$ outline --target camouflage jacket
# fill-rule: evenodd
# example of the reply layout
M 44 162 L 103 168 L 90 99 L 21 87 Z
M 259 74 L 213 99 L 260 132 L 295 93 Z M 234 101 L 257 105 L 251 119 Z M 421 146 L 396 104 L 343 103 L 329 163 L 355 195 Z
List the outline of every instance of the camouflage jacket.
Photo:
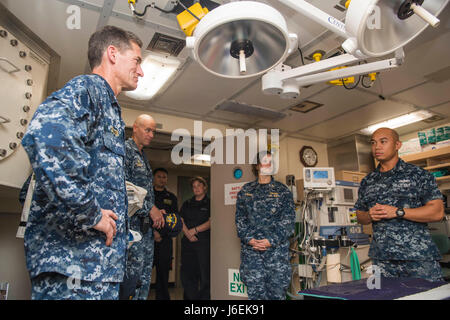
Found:
M 399 159 L 395 167 L 387 172 L 381 172 L 379 167 L 362 180 L 358 193 L 358 199 L 355 205 L 356 210 L 368 212 L 376 203 L 393 206 L 399 208 L 416 208 L 424 206 L 429 201 L 443 198 L 432 175 L 423 169 Z M 369 253 L 370 257 L 380 260 L 435 260 L 440 259 L 440 254 L 429 233 L 426 223 L 415 222 L 400 218 L 395 218 L 373 222 L 373 238 Z
M 140 218 L 148 216 L 151 209 L 155 204 L 155 201 L 153 185 L 153 176 L 151 167 L 144 151 L 140 152 L 136 144 L 132 138 L 129 138 L 125 143 L 126 148 L 125 169 L 125 176 L 126 180 L 140 187 L 144 188 L 147 192 L 142 209 L 136 212 L 130 219 L 130 228 L 136 231 L 140 231 Z
M 54 272 L 88 281 L 107 282 L 122 282 L 126 260 L 127 234 L 127 208 L 128 202 L 125 184 L 124 165 L 125 150 L 124 127 L 120 107 L 111 88 L 105 79 L 97 75 L 82 75 L 71 80 L 61 89 L 53 93 L 39 106 L 30 123 L 22 143 L 28 155 L 36 176 L 36 185 L 24 240 L 28 269 L 32 278 L 44 272 Z M 92 228 L 101 220 L 101 208 L 114 211 L 117 215 L 117 233 L 111 246 L 107 247 L 105 234 Z
M 295 217 L 295 207 L 292 194 L 286 186 L 272 178 L 271 182 L 267 184 L 260 184 L 257 180 L 245 184 L 239 192 L 237 198 L 235 222 L 236 220 L 237 233 L 243 247 L 248 246 L 248 242 L 253 238 L 258 239 L 268 239 L 273 249 L 282 246 L 288 245 L 288 239 L 294 233 Z

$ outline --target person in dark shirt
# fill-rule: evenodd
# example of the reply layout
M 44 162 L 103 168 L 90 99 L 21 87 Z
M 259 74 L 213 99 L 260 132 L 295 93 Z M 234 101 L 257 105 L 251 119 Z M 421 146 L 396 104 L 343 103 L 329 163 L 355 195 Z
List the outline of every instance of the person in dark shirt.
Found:
M 156 269 L 156 300 L 170 300 L 170 296 L 168 288 L 169 274 L 172 259 L 173 245 L 172 237 L 177 236 L 170 234 L 165 228 L 161 230 L 154 230 L 155 248 L 154 262 Z M 154 180 L 153 181 L 154 187 L 155 203 L 158 208 L 165 210 L 167 214 L 178 214 L 178 204 L 176 196 L 167 190 L 166 187 L 168 179 L 168 171 L 163 168 L 158 168 L 153 171 Z
M 184 289 L 184 300 L 210 300 L 210 200 L 207 196 L 207 183 L 202 177 L 196 177 L 191 180 L 194 196 L 190 199 L 184 202 L 180 211 L 180 215 L 182 219 L 184 236 L 181 242 L 181 278 Z

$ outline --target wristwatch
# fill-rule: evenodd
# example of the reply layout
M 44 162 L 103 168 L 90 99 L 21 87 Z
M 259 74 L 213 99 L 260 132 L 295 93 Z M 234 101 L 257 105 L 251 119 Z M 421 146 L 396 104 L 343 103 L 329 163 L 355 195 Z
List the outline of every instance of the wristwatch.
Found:
M 404 209 L 402 208 L 398 208 L 396 211 L 396 213 L 397 217 L 402 218 L 404 217 L 405 213 Z

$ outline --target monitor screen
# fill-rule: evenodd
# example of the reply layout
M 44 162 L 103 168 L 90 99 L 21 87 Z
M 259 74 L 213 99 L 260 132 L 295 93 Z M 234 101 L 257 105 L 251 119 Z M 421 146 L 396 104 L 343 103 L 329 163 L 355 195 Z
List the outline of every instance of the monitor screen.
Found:
M 328 171 L 313 171 L 313 178 L 316 179 L 328 179 Z

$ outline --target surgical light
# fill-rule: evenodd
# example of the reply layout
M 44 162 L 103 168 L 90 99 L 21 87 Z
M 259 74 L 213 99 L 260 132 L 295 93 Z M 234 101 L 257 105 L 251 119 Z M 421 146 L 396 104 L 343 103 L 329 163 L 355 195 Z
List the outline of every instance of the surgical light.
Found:
M 186 46 L 192 50 L 194 57 L 203 68 L 218 76 L 229 78 L 246 78 L 261 75 L 283 61 L 297 46 L 297 35 L 288 33 L 285 19 L 277 10 L 263 3 L 248 1 L 233 2 L 220 6 L 209 13 L 201 20 L 195 29 L 192 37 L 186 37 Z
M 445 8 L 449 0 L 352 0 L 348 6 L 345 23 L 329 15 L 304 0 L 279 0 L 284 4 L 322 25 L 343 39 L 342 46 L 347 53 L 340 56 L 330 58 L 293 69 L 282 64 L 297 45 L 297 35 L 288 32 L 285 19 L 277 10 L 263 3 L 251 1 L 232 2 L 222 5 L 208 13 L 197 25 L 192 36 L 186 38 L 186 46 L 190 49 L 195 60 L 208 71 L 218 76 L 229 78 L 246 78 L 265 74 L 262 78 L 262 91 L 268 94 L 278 94 L 283 98 L 296 98 L 300 93 L 298 88 L 317 83 L 396 68 L 403 63 L 404 55 L 402 48 L 416 37 L 429 25 L 436 27 L 439 21 L 436 17 Z M 345 65 L 350 65 L 371 58 L 384 56 L 394 54 L 392 58 L 337 70 L 328 70 Z

